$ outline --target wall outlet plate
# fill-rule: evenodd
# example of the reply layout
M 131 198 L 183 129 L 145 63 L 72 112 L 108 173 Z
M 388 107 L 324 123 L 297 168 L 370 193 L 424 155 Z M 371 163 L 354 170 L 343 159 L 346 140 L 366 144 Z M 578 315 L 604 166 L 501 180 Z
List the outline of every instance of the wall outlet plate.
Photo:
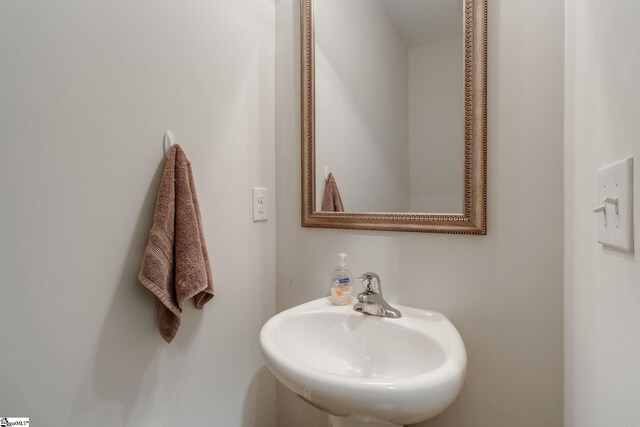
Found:
M 267 188 L 252 187 L 253 203 L 253 221 L 255 222 L 268 220 L 268 192 Z
M 604 167 L 598 170 L 597 176 L 598 188 L 598 204 L 605 204 L 605 211 L 598 213 L 598 242 L 606 246 L 632 253 L 634 249 L 633 199 L 633 157 L 626 159 Z M 605 198 L 618 199 L 617 214 L 615 204 L 609 203 L 604 203 Z

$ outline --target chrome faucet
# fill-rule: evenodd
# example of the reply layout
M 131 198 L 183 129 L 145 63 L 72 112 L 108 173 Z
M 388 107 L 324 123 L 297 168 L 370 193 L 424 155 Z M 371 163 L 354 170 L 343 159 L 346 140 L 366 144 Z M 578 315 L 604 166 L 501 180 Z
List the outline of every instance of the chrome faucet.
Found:
M 381 284 L 380 278 L 377 274 L 370 272 L 361 274 L 360 279 L 364 287 L 364 292 L 358 294 L 357 297 L 358 302 L 352 306 L 354 310 L 362 313 L 384 317 L 393 318 L 398 318 L 402 317 L 400 311 L 390 306 L 384 299 L 382 295 Z

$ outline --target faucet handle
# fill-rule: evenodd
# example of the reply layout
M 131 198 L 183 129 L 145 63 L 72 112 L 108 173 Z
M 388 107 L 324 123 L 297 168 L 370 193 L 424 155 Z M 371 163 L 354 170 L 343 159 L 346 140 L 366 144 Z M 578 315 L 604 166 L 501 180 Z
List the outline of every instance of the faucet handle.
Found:
M 368 272 L 361 274 L 360 279 L 363 284 L 365 293 L 370 293 L 381 294 L 381 284 L 379 276 L 375 273 L 371 272 Z M 375 279 L 375 285 L 373 282 Z

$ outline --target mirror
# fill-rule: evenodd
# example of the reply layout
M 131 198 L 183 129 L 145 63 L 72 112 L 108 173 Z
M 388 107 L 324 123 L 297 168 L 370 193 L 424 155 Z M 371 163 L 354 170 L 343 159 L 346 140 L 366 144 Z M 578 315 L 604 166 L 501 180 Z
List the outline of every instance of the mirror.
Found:
M 302 226 L 320 227 L 486 234 L 486 0 L 301 0 L 302 144 Z

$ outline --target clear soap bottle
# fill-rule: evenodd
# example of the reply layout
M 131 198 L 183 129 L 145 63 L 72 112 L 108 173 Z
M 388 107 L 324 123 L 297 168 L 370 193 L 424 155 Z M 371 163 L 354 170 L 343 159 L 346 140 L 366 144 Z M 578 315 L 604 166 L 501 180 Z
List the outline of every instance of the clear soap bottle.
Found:
M 329 298 L 332 303 L 336 305 L 346 305 L 352 303 L 353 283 L 353 277 L 351 272 L 346 267 L 346 263 L 345 259 L 348 255 L 345 253 L 337 253 L 338 257 L 340 257 L 340 261 L 337 267 L 332 271 L 330 286 L 330 294 Z

